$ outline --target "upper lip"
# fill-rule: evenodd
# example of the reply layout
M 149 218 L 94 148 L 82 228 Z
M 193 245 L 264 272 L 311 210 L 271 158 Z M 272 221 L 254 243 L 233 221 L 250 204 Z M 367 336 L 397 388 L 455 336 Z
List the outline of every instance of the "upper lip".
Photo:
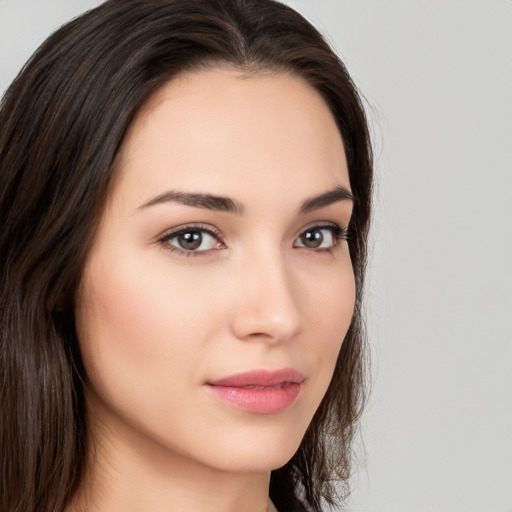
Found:
M 236 387 L 247 387 L 251 386 L 262 387 L 271 387 L 291 383 L 301 384 L 305 379 L 304 375 L 299 371 L 292 368 L 286 368 L 272 371 L 261 369 L 236 374 L 213 381 L 206 382 L 209 385 L 215 386 Z

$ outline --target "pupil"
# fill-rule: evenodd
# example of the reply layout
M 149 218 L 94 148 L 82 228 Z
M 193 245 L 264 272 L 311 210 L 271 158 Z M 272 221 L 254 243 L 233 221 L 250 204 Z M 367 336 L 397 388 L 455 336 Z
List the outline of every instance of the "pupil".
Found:
M 201 245 L 202 241 L 202 233 L 195 231 L 197 232 L 187 232 L 179 235 L 178 240 L 180 246 L 184 249 L 188 250 L 192 250 L 196 249 Z
M 312 230 L 308 231 L 302 235 L 301 240 L 304 245 L 309 248 L 318 248 L 322 244 L 324 236 L 320 230 Z

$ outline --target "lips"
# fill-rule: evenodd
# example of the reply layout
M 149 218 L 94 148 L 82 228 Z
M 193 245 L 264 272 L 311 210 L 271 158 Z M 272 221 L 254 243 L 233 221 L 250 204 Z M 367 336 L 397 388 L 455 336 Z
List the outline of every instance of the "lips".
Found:
M 210 382 L 206 383 L 206 388 L 216 397 L 234 407 L 250 412 L 260 414 L 275 414 L 285 410 L 293 404 L 300 394 L 305 377 L 295 369 L 288 368 L 275 371 L 258 370 L 244 373 L 236 374 Z

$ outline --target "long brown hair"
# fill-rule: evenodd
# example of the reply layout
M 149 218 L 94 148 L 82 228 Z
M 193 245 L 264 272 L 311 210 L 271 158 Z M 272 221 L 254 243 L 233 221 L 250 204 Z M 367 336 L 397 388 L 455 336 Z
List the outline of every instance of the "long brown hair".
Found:
M 108 192 L 123 136 L 140 107 L 161 85 L 187 70 L 222 64 L 249 72 L 286 71 L 302 77 L 320 93 L 334 116 L 344 143 L 355 204 L 350 227 L 350 251 L 356 279 L 356 305 L 353 320 L 341 350 L 332 382 L 295 456 L 285 466 L 272 472 L 270 494 L 279 511 L 320 510 L 323 502 L 335 503 L 334 481 L 346 482 L 350 472 L 352 441 L 365 396 L 365 342 L 362 311 L 363 284 L 371 203 L 372 161 L 367 123 L 358 93 L 344 66 L 315 28 L 291 8 L 271 0 L 109 0 L 57 30 L 32 57 L 4 95 L 0 108 L 0 266 L 2 273 L 0 300 L 1 327 L 0 350 L 0 512 L 62 512 L 80 483 L 87 449 L 82 364 L 74 327 L 73 303 L 85 260 Z

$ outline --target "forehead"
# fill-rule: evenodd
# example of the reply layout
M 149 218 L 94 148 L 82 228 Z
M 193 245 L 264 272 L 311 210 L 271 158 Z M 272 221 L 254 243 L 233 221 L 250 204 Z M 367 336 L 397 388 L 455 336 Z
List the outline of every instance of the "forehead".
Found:
M 154 94 L 137 115 L 128 132 L 121 149 L 118 183 L 129 183 L 138 196 L 149 195 L 163 188 L 181 188 L 204 192 L 240 195 L 241 187 L 257 189 L 264 194 L 265 190 L 289 188 L 292 181 L 299 190 L 303 184 L 309 196 L 340 184 L 350 188 L 343 143 L 332 114 L 322 98 L 312 87 L 300 78 L 286 73 L 271 73 L 244 75 L 237 71 L 221 68 L 184 74 L 167 83 Z

